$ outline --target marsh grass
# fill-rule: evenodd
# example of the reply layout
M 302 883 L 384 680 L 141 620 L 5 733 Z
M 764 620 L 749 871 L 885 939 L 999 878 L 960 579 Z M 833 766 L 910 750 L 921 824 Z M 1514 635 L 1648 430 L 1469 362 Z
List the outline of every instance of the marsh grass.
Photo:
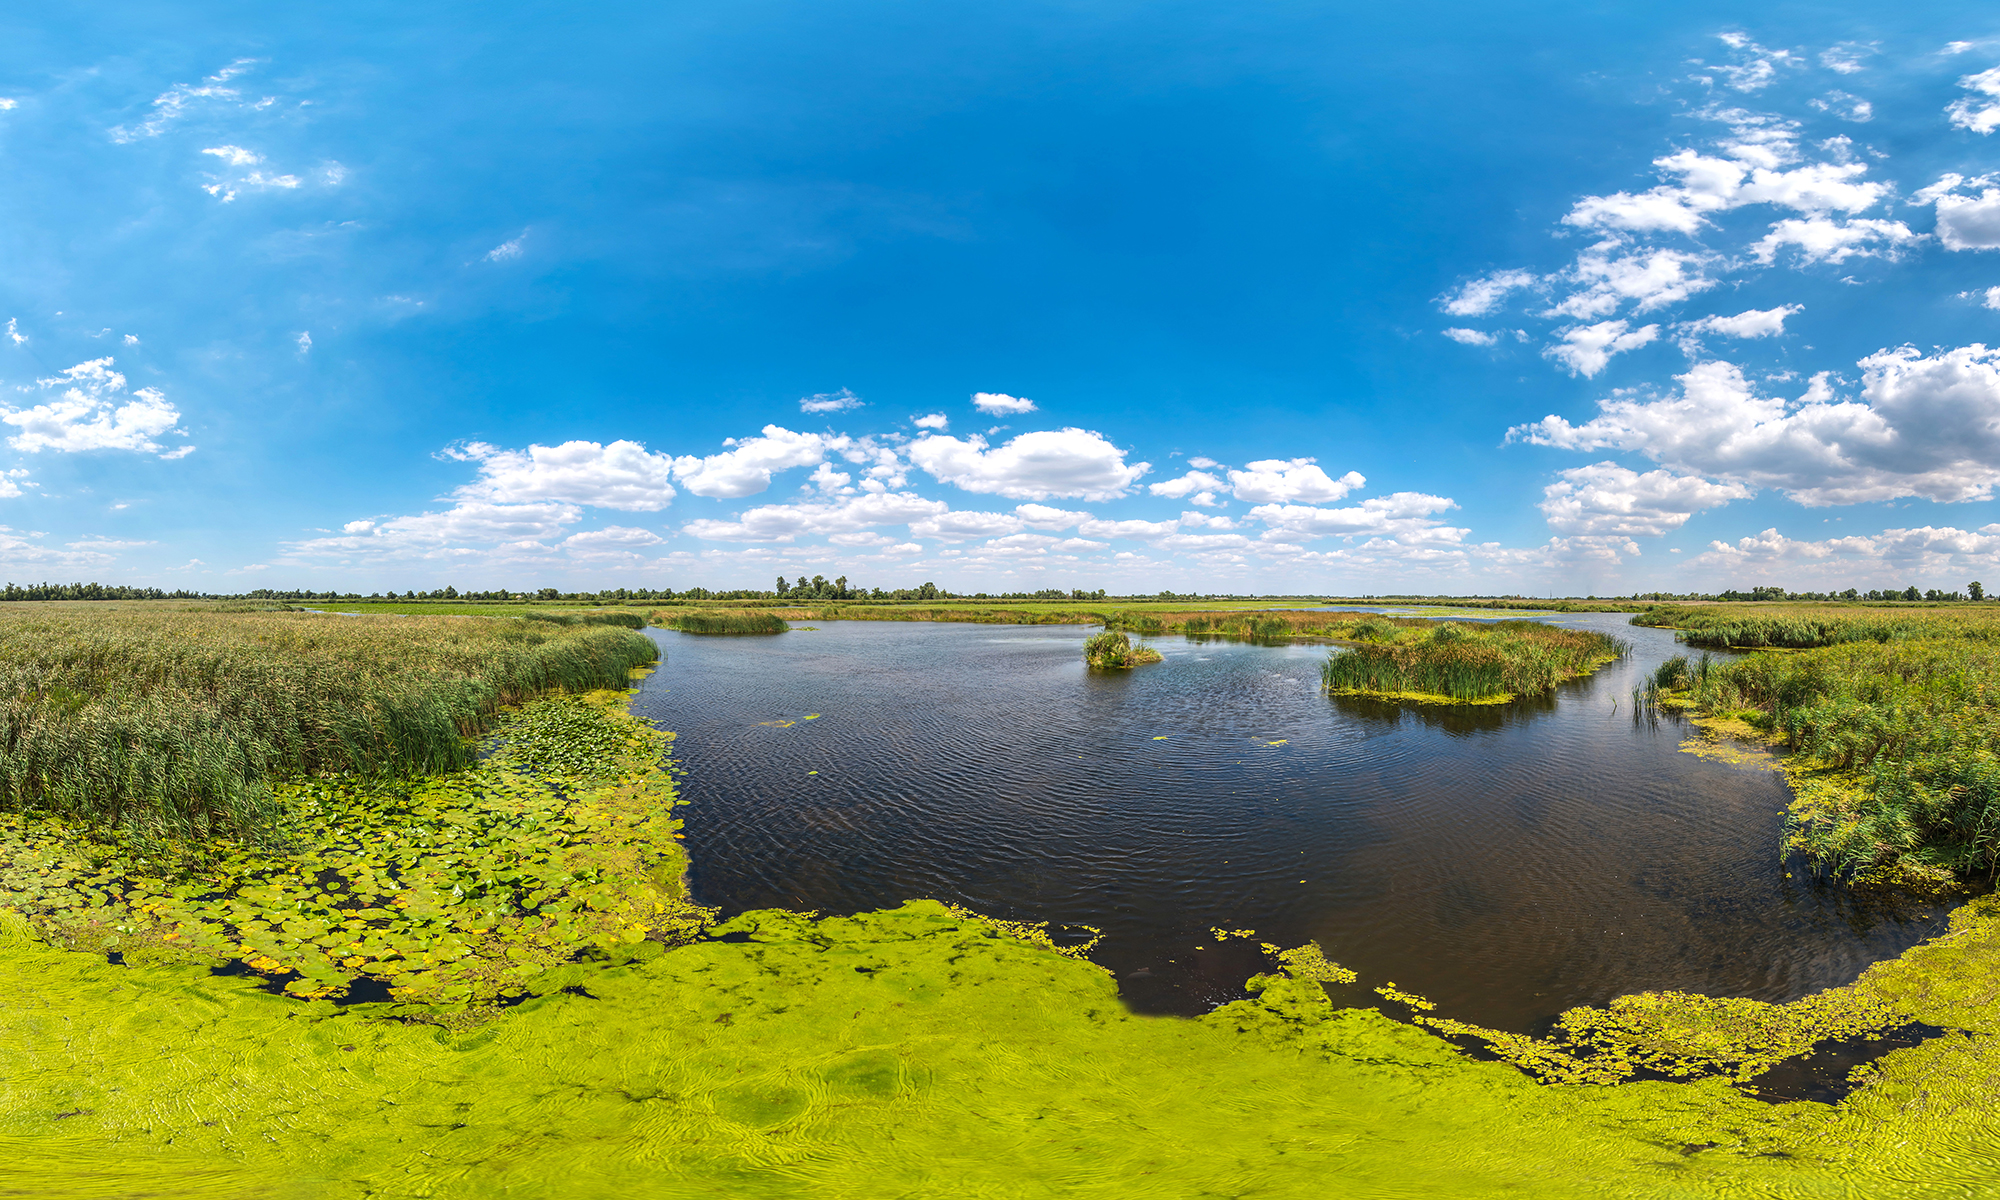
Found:
M 1159 651 L 1142 643 L 1135 646 L 1124 632 L 1108 629 L 1086 640 L 1084 651 L 1084 658 L 1089 667 L 1097 669 L 1127 669 L 1140 665 L 1162 661 L 1162 656 Z
M 548 692 L 623 687 L 633 669 L 657 661 L 651 640 L 628 629 L 531 621 L 448 618 L 348 618 L 295 613 L 0 612 L 0 807 L 119 828 L 166 842 L 195 844 L 217 835 L 258 838 L 275 824 L 271 780 L 283 776 L 325 773 L 424 775 L 465 766 L 476 754 L 468 742 L 500 708 Z
M 789 632 L 790 624 L 770 611 L 732 610 L 683 612 L 668 610 L 654 613 L 654 619 L 665 627 L 685 633 L 709 635 L 759 635 Z
M 1957 637 L 1980 641 L 2000 641 L 2000 607 L 1974 606 L 1898 609 L 1857 609 L 1846 606 L 1806 605 L 1773 611 L 1757 606 L 1738 605 L 1692 606 L 1660 605 L 1632 618 L 1635 625 L 1673 628 L 1689 645 L 1742 649 L 1806 649 L 1856 642 L 1885 643 L 1922 638 Z
M 1586 673 L 1628 652 L 1624 642 L 1600 633 L 1560 628 L 1535 622 L 1506 622 L 1483 625 L 1444 623 L 1428 628 L 1412 628 L 1365 621 L 1367 629 L 1361 645 L 1331 654 L 1321 673 L 1324 689 L 1334 694 L 1389 695 L 1467 703 L 1545 692 L 1563 680 Z
M 1853 642 L 1796 653 L 1761 653 L 1696 674 L 1684 690 L 1686 702 L 1708 717 L 1749 715 L 1781 734 L 1790 753 L 1796 801 L 1791 806 L 1785 843 L 1828 872 L 1879 879 L 1937 880 L 1939 873 L 1992 875 L 2000 866 L 2000 646 L 1964 636 Z

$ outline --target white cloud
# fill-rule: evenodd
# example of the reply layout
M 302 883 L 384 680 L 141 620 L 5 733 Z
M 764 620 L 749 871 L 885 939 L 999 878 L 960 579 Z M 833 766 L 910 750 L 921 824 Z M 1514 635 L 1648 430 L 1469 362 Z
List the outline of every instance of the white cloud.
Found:
M 1022 530 L 1025 523 L 1020 517 L 1011 514 L 969 511 L 952 511 L 909 523 L 910 532 L 913 537 L 924 537 L 956 542 L 1016 533 Z
M 1348 537 L 1364 534 L 1398 537 L 1439 538 L 1454 541 L 1466 531 L 1445 529 L 1432 515 L 1458 507 L 1450 498 L 1411 492 L 1401 492 L 1364 501 L 1358 506 L 1331 510 L 1307 505 L 1271 504 L 1254 507 L 1247 515 L 1269 526 L 1273 533 L 1301 540 L 1330 536 Z
M 847 411 L 863 406 L 861 399 L 845 387 L 833 392 L 816 394 L 800 399 L 799 408 L 802 413 L 817 414 Z
M 1984 135 L 1990 134 L 2000 126 L 2000 66 L 1982 72 L 1962 77 L 1958 86 L 1974 93 L 1973 97 L 1966 97 L 1955 101 L 1945 110 L 1953 126 Z
M 1015 512 L 1026 526 L 1049 531 L 1058 531 L 1074 527 L 1080 523 L 1092 519 L 1092 513 L 1066 510 L 1039 504 L 1027 503 L 1016 506 Z
M 1137 519 L 1121 520 L 1085 520 L 1078 525 L 1077 532 L 1085 538 L 1104 539 L 1154 540 L 1175 534 L 1179 528 L 1178 521 L 1149 521 Z
M 1537 282 L 1535 274 L 1522 270 L 1499 270 L 1485 277 L 1464 284 L 1454 293 L 1439 301 L 1444 311 L 1455 316 L 1481 316 L 1493 312 L 1512 291 L 1534 286 Z
M 1022 415 L 1037 411 L 1037 406 L 1033 401 L 1002 394 L 982 393 L 973 394 L 972 403 L 977 409 L 990 415 Z
M 1863 59 L 1876 52 L 1873 44 L 1847 42 L 1828 48 L 1819 55 L 1820 64 L 1827 69 L 1843 74 L 1855 74 L 1864 68 Z
M 1573 327 L 1560 331 L 1563 343 L 1545 349 L 1544 354 L 1563 363 L 1572 374 L 1593 377 L 1604 369 L 1613 355 L 1641 347 L 1655 340 L 1659 331 L 1659 325 L 1648 325 L 1632 331 L 1624 320 L 1611 320 L 1588 326 Z
M 665 543 L 665 539 L 648 530 L 614 525 L 597 530 L 578 533 L 564 539 L 560 546 L 573 557 L 588 560 L 631 562 L 640 559 L 636 551 Z
M 1952 172 L 1944 176 L 1936 183 L 1918 192 L 1913 199 L 1918 203 L 1934 203 L 1937 216 L 1937 233 L 1941 242 L 1950 250 L 1956 251 L 2000 248 L 2000 190 L 1988 185 L 1992 177 L 1980 177 L 1969 181 Z M 1958 189 L 1968 183 L 1984 189 L 1976 196 L 1958 194 Z
M 19 346 L 28 342 L 28 336 L 18 331 L 18 318 L 9 318 L 6 324 L 5 333 L 14 345 Z
M 1767 49 L 1750 40 L 1742 33 L 1730 32 L 1716 36 L 1735 52 L 1736 62 L 1732 64 L 1715 64 L 1708 67 L 1721 74 L 1732 89 L 1744 92 L 1760 90 L 1775 81 L 1779 67 L 1801 67 L 1804 60 L 1789 51 Z
M 26 409 L 0 408 L 0 420 L 21 430 L 8 439 L 11 446 L 24 452 L 114 450 L 154 453 L 163 457 L 182 457 L 194 449 L 190 445 L 170 452 L 153 439 L 170 433 L 179 434 L 180 413 L 157 389 L 143 388 L 125 397 L 126 377 L 112 369 L 115 360 L 106 357 L 74 365 L 59 376 L 36 381 L 42 389 L 63 389 L 58 399 Z
M 1983 303 L 1985 308 L 2000 310 L 2000 287 L 1993 287 L 1985 290 L 1983 294 Z
M 1060 497 L 1099 500 L 1122 496 L 1151 466 L 1146 463 L 1126 464 L 1124 452 L 1097 433 L 1076 428 L 1026 433 L 990 450 L 984 438 L 976 435 L 966 439 L 929 433 L 907 446 L 908 460 L 941 481 L 975 492 L 996 494 L 1016 499 L 1043 500 Z
M 674 460 L 674 476 L 693 494 L 710 498 L 735 499 L 767 490 L 774 472 L 821 463 L 830 452 L 844 450 L 856 444 L 852 439 L 842 436 L 792 432 L 776 425 L 766 425 L 760 437 L 727 440 L 724 444 L 733 449 L 706 457 L 682 456 Z
M 340 535 L 304 540 L 286 545 L 291 557 L 348 560 L 355 558 L 389 558 L 462 559 L 478 553 L 471 545 L 498 546 L 503 555 L 513 557 L 550 551 L 540 540 L 561 535 L 583 515 L 576 505 L 560 503 L 496 504 L 478 500 L 463 500 L 447 511 L 348 522 Z
M 136 346 L 140 344 L 140 340 L 136 335 L 126 334 L 123 338 L 124 344 L 130 346 Z M 10 333 L 11 331 L 11 321 L 10 323 Z
M 1349 472 L 1337 480 L 1328 477 L 1311 457 L 1287 460 L 1262 460 L 1249 463 L 1244 470 L 1229 470 L 1227 474 L 1234 497 L 1250 503 L 1277 504 L 1317 504 L 1340 499 L 1352 490 L 1365 485 L 1365 478 L 1357 472 Z
M 1659 536 L 1678 528 L 1700 510 L 1754 497 L 1754 490 L 1737 483 L 1713 483 L 1695 476 L 1677 475 L 1665 469 L 1639 473 L 1609 461 L 1561 471 L 1557 482 L 1546 487 L 1540 507 L 1551 528 L 1562 534 Z
M 238 59 L 202 81 L 199 85 L 175 84 L 153 101 L 149 117 L 135 127 L 115 127 L 110 131 L 114 142 L 127 143 L 142 138 L 156 137 L 187 114 L 188 110 L 202 101 L 238 101 L 241 94 L 237 89 L 228 85 L 230 80 L 249 71 L 258 60 L 244 58 Z
M 890 524 L 908 524 L 943 515 L 949 508 L 944 502 L 925 499 L 912 493 L 872 492 L 835 501 L 761 506 L 742 512 L 735 521 L 695 520 L 685 526 L 686 532 L 706 540 L 746 542 L 790 542 L 801 536 L 845 534 Z
M 479 464 L 479 478 L 456 491 L 457 498 L 508 505 L 550 501 L 630 511 L 657 511 L 668 506 L 677 494 L 668 481 L 675 462 L 666 455 L 650 453 L 639 443 L 622 440 L 605 445 L 588 441 L 571 441 L 555 446 L 531 445 L 524 450 L 508 450 L 477 441 L 445 449 L 445 457 Z
M 1837 117 L 1857 123 L 1865 123 L 1873 119 L 1873 107 L 1870 101 L 1836 89 L 1822 98 L 1816 98 L 1809 102 L 1813 108 L 1827 112 Z
M 1622 394 L 1600 402 L 1600 416 L 1578 427 L 1557 416 L 1509 430 L 1508 439 L 1583 451 L 1611 448 L 1637 451 L 1681 471 L 1779 489 L 1807 505 L 1846 504 L 1917 496 L 1940 501 L 1987 500 L 2000 477 L 2000 353 L 1977 344 L 1926 355 L 1909 346 L 1862 358 L 1861 401 L 1837 401 L 1823 372 L 1797 401 L 1759 396 L 1736 365 L 1705 361 L 1678 377 L 1681 393 L 1648 399 Z
M 913 418 L 913 424 L 918 428 L 942 432 L 948 428 L 948 418 L 945 414 L 935 413 Z
M 524 230 L 521 234 L 494 247 L 482 256 L 486 262 L 503 263 L 521 258 L 524 253 L 524 242 L 529 230 Z
M 1891 187 L 1885 183 L 1858 179 L 1869 169 L 1865 163 L 1816 163 L 1779 171 L 1775 166 L 1796 156 L 1789 130 L 1743 130 L 1738 140 L 1725 145 L 1726 159 L 1686 149 L 1653 161 L 1663 175 L 1678 176 L 1678 184 L 1663 184 L 1638 195 L 1620 192 L 1607 196 L 1585 196 L 1564 219 L 1565 224 L 1632 231 L 1663 231 L 1695 234 L 1707 223 L 1706 214 L 1757 204 L 1770 204 L 1812 214 L 1862 211 L 1886 197 Z
M 1582 252 L 1563 278 L 1580 288 L 1554 307 L 1551 314 L 1587 318 L 1607 315 L 1631 301 L 1641 313 L 1673 303 L 1715 286 L 1717 282 L 1702 273 L 1704 256 L 1666 249 L 1643 250 L 1629 254 L 1619 254 L 1622 243 L 1610 239 Z
M 295 336 L 295 343 L 300 353 L 305 354 L 310 352 L 313 342 L 309 331 L 302 331 Z
M 1681 324 L 1676 328 L 1693 333 L 1708 333 L 1731 337 L 1751 339 L 1783 334 L 1785 319 L 1802 310 L 1803 306 L 1794 304 L 1781 306 L 1766 310 L 1749 310 L 1730 316 L 1713 315 Z
M 1443 335 L 1461 344 L 1481 346 L 1492 346 L 1498 341 L 1497 335 L 1468 328 L 1453 327 L 1443 330 Z
M 254 166 L 264 161 L 258 154 L 234 145 L 223 146 L 203 149 L 200 153 L 221 158 L 227 166 Z
M 1774 224 L 1771 232 L 1750 248 L 1761 263 L 1771 264 L 1782 246 L 1793 245 L 1799 247 L 1801 263 L 1829 262 L 1837 265 L 1852 257 L 1893 257 L 1900 248 L 1922 239 L 1901 221 L 1857 219 L 1841 222 L 1821 217 L 1805 219 L 1787 219 Z
M 1147 489 L 1152 495 L 1178 499 L 1186 498 L 1192 495 L 1196 504 L 1210 505 L 1216 503 L 1217 493 L 1227 490 L 1227 485 L 1222 478 L 1208 471 L 1200 470 L 1190 470 L 1180 477 L 1151 484 Z
M 40 486 L 28 480 L 29 472 L 23 468 L 0 472 L 0 498 L 9 499 L 21 496 L 24 488 Z
M 18 102 L 15 98 L 0 97 L 0 111 L 9 111 L 17 107 Z

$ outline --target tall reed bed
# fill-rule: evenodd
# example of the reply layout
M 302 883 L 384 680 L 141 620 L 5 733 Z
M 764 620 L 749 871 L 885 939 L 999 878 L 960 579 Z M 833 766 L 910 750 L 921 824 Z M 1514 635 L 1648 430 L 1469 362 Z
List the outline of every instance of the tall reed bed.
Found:
M 1126 633 L 1108 629 L 1086 640 L 1083 655 L 1088 666 L 1099 669 L 1126 669 L 1149 663 L 1162 661 L 1163 656 L 1158 650 L 1142 643 L 1134 647 Z
M 1715 667 L 1683 685 L 1687 701 L 1706 715 L 1746 717 L 1781 734 L 1792 753 L 1797 799 L 1791 809 L 1786 842 L 1823 869 L 1842 874 L 1901 867 L 1904 874 L 1993 872 L 2000 867 L 2000 645 L 1956 637 L 1850 643 L 1793 654 L 1761 654 Z
M 1959 637 L 1983 641 L 2000 641 L 2000 607 L 1950 607 L 1926 609 L 1850 609 L 1827 607 L 1766 611 L 1744 606 L 1684 606 L 1662 605 L 1633 617 L 1632 624 L 1674 628 L 1689 645 L 1747 649 L 1773 648 L 1802 649 L 1857 642 L 1885 643 L 1916 638 Z
M 1425 630 L 1378 619 L 1356 627 L 1362 643 L 1352 650 L 1332 652 L 1322 670 L 1323 687 L 1334 694 L 1384 695 L 1465 703 L 1490 702 L 1547 691 L 1563 680 L 1585 674 L 1627 652 L 1624 642 L 1603 634 L 1523 621 L 1488 624 L 1441 623 Z
M 742 635 L 778 634 L 786 632 L 791 628 L 784 619 L 768 611 L 734 610 L 684 612 L 669 610 L 654 613 L 654 617 L 664 627 L 691 634 Z
M 634 668 L 656 661 L 654 645 L 643 634 L 611 626 L 443 617 L 349 618 L 305 614 L 37 611 L 0 612 L 0 802 L 15 809 L 119 826 L 145 835 L 180 841 L 222 834 L 257 837 L 272 827 L 271 777 L 314 772 L 429 773 L 464 766 L 475 754 L 467 742 L 497 709 L 547 691 L 623 687 Z

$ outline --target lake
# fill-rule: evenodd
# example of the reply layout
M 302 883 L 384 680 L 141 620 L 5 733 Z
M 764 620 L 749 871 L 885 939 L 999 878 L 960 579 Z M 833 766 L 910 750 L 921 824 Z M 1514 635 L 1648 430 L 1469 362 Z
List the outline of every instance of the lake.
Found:
M 1318 688 L 1326 646 L 1268 646 L 1154 637 L 1166 661 L 1119 674 L 1087 671 L 1080 648 L 1095 627 L 837 621 L 772 637 L 703 637 L 651 629 L 664 661 L 644 682 L 633 711 L 676 733 L 695 898 L 725 912 L 777 906 L 839 915 L 931 897 L 1011 920 L 1045 921 L 1070 941 L 1101 930 L 1092 958 L 1114 972 L 1126 1001 L 1139 1012 L 1194 1014 L 1243 995 L 1242 981 L 1265 966 L 1256 944 L 1319 942 L 1329 957 L 1362 974 L 1335 1002 L 1375 1004 L 1369 988 L 1389 981 L 1438 1002 L 1438 1015 L 1509 1030 L 1541 1032 L 1562 1009 L 1636 991 L 1674 989 L 1783 1002 L 1851 979 L 1865 966 L 1942 931 L 1949 904 L 1853 893 L 1813 881 L 1800 863 L 1779 861 L 1785 783 L 1768 765 L 1721 763 L 1680 749 L 1693 728 L 1673 719 L 1635 721 L 1629 693 L 1676 646 L 1671 631 L 1627 626 L 1623 616 L 1585 613 L 1556 620 L 1630 640 L 1633 656 L 1541 698 L 1484 708 L 1422 708 L 1327 697 Z M 1256 934 L 1217 942 L 1213 927 Z

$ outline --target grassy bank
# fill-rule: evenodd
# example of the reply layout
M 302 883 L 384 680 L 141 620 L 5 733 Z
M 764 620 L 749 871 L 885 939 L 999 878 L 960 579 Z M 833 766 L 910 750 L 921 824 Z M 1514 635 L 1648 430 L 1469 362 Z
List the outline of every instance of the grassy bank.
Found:
M 1887 642 L 1917 638 L 1956 637 L 1984 641 L 2000 640 L 2000 605 L 1945 604 L 1886 607 L 1803 603 L 1769 604 L 1658 605 L 1633 617 L 1632 624 L 1674 629 L 1690 645 L 1723 648 L 1752 649 L 1771 648 L 1804 649 L 1856 642 Z
M 1626 653 L 1624 643 L 1601 633 L 1565 629 L 1533 622 L 1507 622 L 1491 624 L 1396 622 L 1379 618 L 1354 624 L 1347 633 L 1362 644 L 1330 655 L 1321 675 L 1324 688 L 1335 695 L 1364 695 L 1438 703 L 1498 703 L 1549 690 L 1564 680 L 1586 674 Z
M 270 783 L 277 778 L 323 772 L 422 775 L 464 766 L 473 754 L 467 742 L 500 708 L 551 689 L 583 690 L 623 685 L 631 670 L 657 658 L 650 640 L 626 628 L 525 620 L 469 621 L 440 618 L 355 619 L 307 614 L 128 611 L 100 613 L 23 608 L 0 611 L 0 801 L 16 813 L 54 816 L 123 829 L 153 838 L 189 840 L 270 830 L 277 817 Z

